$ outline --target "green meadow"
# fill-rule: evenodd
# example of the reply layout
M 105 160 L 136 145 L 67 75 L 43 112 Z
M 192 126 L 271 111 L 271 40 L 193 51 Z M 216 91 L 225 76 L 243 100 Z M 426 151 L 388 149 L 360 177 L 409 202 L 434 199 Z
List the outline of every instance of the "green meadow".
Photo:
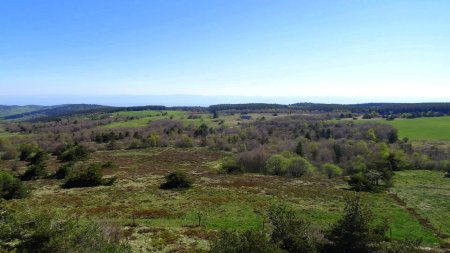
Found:
M 403 119 L 396 119 L 391 121 L 379 119 L 369 120 L 372 121 L 389 124 L 398 129 L 400 138 L 408 137 L 411 140 L 441 140 L 450 141 L 450 116 L 446 116 L 444 117 L 431 117 L 425 118 Z M 357 120 L 357 122 L 367 122 L 367 120 Z
M 403 171 L 397 172 L 394 178 L 394 186 L 391 191 L 396 194 L 406 203 L 407 207 L 414 209 L 417 213 L 433 226 L 444 238 L 450 236 L 450 221 L 449 217 L 450 211 L 450 179 L 443 177 L 445 173 L 437 171 L 419 170 Z

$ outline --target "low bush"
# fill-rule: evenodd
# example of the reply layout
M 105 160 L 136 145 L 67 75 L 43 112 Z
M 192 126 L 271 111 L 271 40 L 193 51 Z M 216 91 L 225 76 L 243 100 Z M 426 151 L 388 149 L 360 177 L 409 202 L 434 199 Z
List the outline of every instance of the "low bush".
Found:
M 27 196 L 29 192 L 28 191 L 21 181 L 12 175 L 12 174 L 2 170 L 0 170 L 0 199 L 5 199 L 7 200 L 15 198 L 23 198 Z
M 187 135 L 182 135 L 181 138 L 176 141 L 175 146 L 179 148 L 189 148 L 194 146 L 194 142 L 192 138 L 193 137 L 191 137 Z
M 242 173 L 243 171 L 242 166 L 238 164 L 236 160 L 234 158 L 230 157 L 225 157 L 222 161 L 222 172 L 229 174 L 235 174 Z
M 271 208 L 269 212 L 269 218 L 273 227 L 271 238 L 271 241 L 287 252 L 317 252 L 318 245 L 321 243 L 323 236 L 319 231 L 314 231 L 310 223 L 300 218 L 291 210 L 284 206 L 277 206 Z
M 335 178 L 341 176 L 343 173 L 343 169 L 338 166 L 333 164 L 327 163 L 322 168 L 323 172 L 327 175 L 327 177 L 331 179 L 331 178 Z
M 308 176 L 313 174 L 315 170 L 315 167 L 307 160 L 306 159 L 299 156 L 297 156 L 289 159 L 289 161 L 287 165 L 287 174 L 288 176 L 297 177 Z
M 104 163 L 100 166 L 104 169 L 113 169 L 118 167 L 118 165 L 113 161 L 108 161 Z
M 245 170 L 246 172 L 259 173 L 263 172 L 265 167 L 266 160 L 269 158 L 269 154 L 264 150 L 259 148 L 254 150 L 242 152 L 239 157 L 239 164 L 241 164 Z
M 286 158 L 280 155 L 272 155 L 266 162 L 265 168 L 265 172 L 268 174 L 273 175 L 277 175 L 281 176 L 286 174 L 287 170 L 286 168 L 287 166 L 287 162 L 288 162 Z
M 27 181 L 31 180 L 35 180 L 40 179 L 47 177 L 48 174 L 46 165 L 44 164 L 32 164 L 28 166 L 26 171 L 20 176 L 21 180 Z
M 5 160 L 13 160 L 17 158 L 18 157 L 18 153 L 16 149 L 12 146 L 8 146 L 3 149 L 3 152 L 0 152 L 0 159 Z
M 73 162 L 69 162 L 69 163 L 64 164 L 59 167 L 55 173 L 54 176 L 55 179 L 64 179 L 71 173 L 73 169 L 75 164 Z
M 49 158 L 49 154 L 44 151 L 42 151 L 40 150 L 33 154 L 28 160 L 30 165 L 39 165 L 39 164 L 43 165 Z
M 375 192 L 379 192 L 385 190 L 393 185 L 392 181 L 392 177 L 393 173 L 389 169 L 385 168 L 386 169 L 378 169 L 380 170 L 374 169 L 368 170 L 364 172 L 360 172 L 350 176 L 348 183 L 351 189 L 357 191 Z
M 212 246 L 210 252 L 213 253 L 271 253 L 284 252 L 277 247 L 277 245 L 272 243 L 264 232 L 254 231 L 247 231 L 240 233 L 226 231 L 222 231 L 218 238 L 212 242 Z
M 63 162 L 78 161 L 82 161 L 88 159 L 90 152 L 86 147 L 76 144 L 74 145 L 67 145 L 63 150 L 62 149 L 58 155 L 58 159 L 62 161 Z
M 38 144 L 34 142 L 30 142 L 32 143 L 27 143 L 20 146 L 19 149 L 20 153 L 19 157 L 21 161 L 29 161 L 27 160 L 33 156 L 33 154 L 34 154 L 40 150 L 40 148 Z
M 178 171 L 171 173 L 165 177 L 166 181 L 166 182 L 160 185 L 161 190 L 162 189 L 178 189 L 189 188 L 193 185 L 191 181 L 184 172 Z
M 75 169 L 70 172 L 64 184 L 63 183 L 63 188 L 72 188 L 89 187 L 93 187 L 101 185 L 111 185 L 115 182 L 116 178 L 107 179 L 103 179 L 103 174 L 102 170 L 101 165 L 97 164 L 90 164 L 90 165 L 82 167 L 76 171 Z

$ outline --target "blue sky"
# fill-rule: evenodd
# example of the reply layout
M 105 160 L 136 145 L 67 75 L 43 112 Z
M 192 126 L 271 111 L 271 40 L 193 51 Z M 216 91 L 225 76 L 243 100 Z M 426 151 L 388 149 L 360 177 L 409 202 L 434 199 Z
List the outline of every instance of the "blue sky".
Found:
M 450 100 L 450 1 L 416 0 L 332 0 L 328 1 L 218 0 L 201 1 L 191 0 L 156 1 L 144 0 L 72 0 L 48 0 L 44 1 L 6 0 L 0 2 L 0 102 L 29 97 L 76 97 L 182 95 L 227 96 L 299 97 L 303 101 L 313 97 L 342 97 L 359 102 L 363 100 L 416 101 Z

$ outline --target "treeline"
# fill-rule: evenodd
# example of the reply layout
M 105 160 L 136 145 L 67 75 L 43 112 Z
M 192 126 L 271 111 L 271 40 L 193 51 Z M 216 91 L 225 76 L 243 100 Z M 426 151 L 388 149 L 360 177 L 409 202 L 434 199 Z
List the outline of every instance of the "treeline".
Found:
M 438 116 L 450 113 L 450 103 L 376 103 L 354 104 L 330 104 L 308 103 L 299 103 L 290 105 L 290 107 L 301 110 L 318 111 L 326 112 L 341 111 L 348 111 L 354 113 L 361 113 L 361 114 L 374 112 L 381 115 L 400 114 L 409 114 L 419 116 Z
M 286 105 L 276 104 L 256 103 L 249 103 L 245 104 L 226 104 L 212 105 L 208 107 L 208 111 L 213 112 L 229 110 L 258 110 L 279 109 L 286 109 L 289 107 Z
M 105 113 L 112 113 L 122 111 L 166 110 L 174 110 L 216 113 L 220 111 L 237 112 L 278 112 L 292 112 L 296 111 L 313 112 L 338 112 L 342 115 L 353 114 L 373 115 L 385 117 L 402 117 L 406 118 L 423 117 L 433 117 L 446 115 L 450 114 L 450 103 L 377 103 L 355 104 L 332 104 L 310 103 L 299 103 L 288 105 L 264 103 L 249 103 L 245 104 L 224 104 L 212 105 L 208 107 L 192 106 L 181 106 L 169 107 L 156 105 L 140 106 L 122 107 L 82 104 L 77 104 L 63 105 L 44 107 L 30 112 L 18 113 L 11 115 L 7 115 L 1 118 L 8 120 L 16 120 L 20 119 L 34 122 L 43 121 L 52 121 L 64 117 L 69 117 L 77 115 L 81 115 Z
M 298 103 L 289 105 L 258 103 L 251 103 L 247 104 L 222 104 L 209 106 L 207 110 L 211 112 L 233 110 L 267 110 L 276 109 L 281 110 L 285 109 L 306 111 L 311 112 L 347 112 L 363 114 L 366 113 L 377 113 L 381 115 L 400 114 L 409 114 L 419 116 L 438 116 L 450 113 L 450 103 L 375 103 L 353 104 L 334 104 L 312 103 Z

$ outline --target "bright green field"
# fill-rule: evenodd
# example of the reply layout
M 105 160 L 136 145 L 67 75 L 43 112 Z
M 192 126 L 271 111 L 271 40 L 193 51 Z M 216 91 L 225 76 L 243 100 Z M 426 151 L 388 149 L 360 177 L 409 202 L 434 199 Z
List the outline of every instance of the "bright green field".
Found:
M 445 178 L 443 172 L 421 170 L 413 171 L 404 171 L 396 172 L 394 179 L 394 186 L 391 190 L 407 203 L 408 207 L 411 207 L 423 217 L 429 220 L 432 225 L 438 230 L 447 235 L 450 235 L 450 178 Z
M 445 140 L 450 141 L 450 115 L 445 117 L 418 118 L 412 119 L 396 119 L 392 121 L 382 120 L 373 120 L 381 123 L 385 123 L 389 124 L 398 129 L 400 138 L 408 137 L 411 140 Z M 358 120 L 358 122 L 364 122 L 368 120 Z

